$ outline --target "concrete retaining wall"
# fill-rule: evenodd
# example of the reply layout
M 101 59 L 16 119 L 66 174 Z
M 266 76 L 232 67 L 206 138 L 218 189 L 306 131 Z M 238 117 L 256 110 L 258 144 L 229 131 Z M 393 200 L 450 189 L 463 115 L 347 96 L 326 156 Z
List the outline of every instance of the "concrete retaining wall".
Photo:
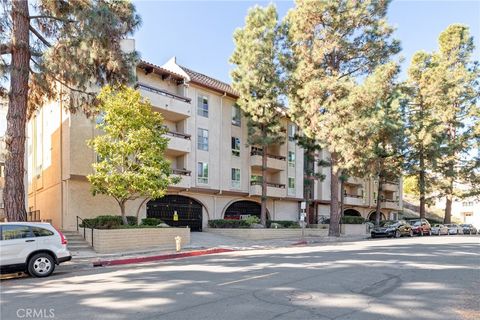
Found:
M 290 228 L 282 229 L 235 229 L 209 228 L 204 231 L 212 233 L 230 237 L 251 240 L 281 239 L 296 238 L 301 238 L 302 234 L 302 229 L 288 229 Z M 325 229 L 313 229 L 305 228 L 305 236 L 310 237 L 314 237 L 327 236 L 329 230 Z
M 182 246 L 190 244 L 190 228 L 139 228 L 137 229 L 110 229 L 106 230 L 100 229 L 94 229 L 93 236 L 94 240 L 93 247 L 96 252 L 101 253 L 109 253 L 147 249 L 154 248 L 171 249 L 175 249 L 175 237 L 178 236 L 182 237 Z M 92 246 L 91 233 L 91 229 L 86 229 L 86 241 Z M 82 236 L 83 234 L 82 227 L 79 231 Z
M 342 224 L 341 227 L 341 233 L 345 235 L 352 235 L 350 236 L 357 235 L 367 235 L 367 225 L 365 224 Z

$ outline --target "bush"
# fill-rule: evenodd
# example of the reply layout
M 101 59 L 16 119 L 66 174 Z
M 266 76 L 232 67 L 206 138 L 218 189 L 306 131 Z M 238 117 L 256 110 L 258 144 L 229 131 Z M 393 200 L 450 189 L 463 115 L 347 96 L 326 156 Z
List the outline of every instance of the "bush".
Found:
M 116 229 L 124 227 L 122 221 L 122 217 L 117 215 L 102 215 L 95 218 L 87 219 L 83 219 L 83 223 L 79 226 L 83 227 L 99 229 Z M 137 222 L 136 216 L 127 216 L 127 221 L 129 226 L 136 226 Z
M 246 220 L 237 220 L 221 219 L 218 219 L 214 220 L 209 220 L 208 224 L 210 228 L 249 228 L 251 224 L 248 224 Z
M 249 215 L 246 219 L 242 219 L 245 221 L 250 225 L 257 224 L 258 224 L 260 223 L 260 219 L 256 216 Z
M 270 220 L 268 221 L 267 222 L 267 228 L 270 228 L 272 224 L 273 223 L 281 226 L 281 228 L 300 228 L 300 226 L 298 222 L 297 221 L 281 220 Z
M 156 226 L 163 222 L 163 221 L 157 218 L 145 218 L 141 220 L 141 225 L 152 226 Z
M 343 218 L 342 216 L 342 221 L 340 221 L 344 224 L 361 224 L 365 223 L 365 219 L 363 217 L 353 216 L 344 216 Z

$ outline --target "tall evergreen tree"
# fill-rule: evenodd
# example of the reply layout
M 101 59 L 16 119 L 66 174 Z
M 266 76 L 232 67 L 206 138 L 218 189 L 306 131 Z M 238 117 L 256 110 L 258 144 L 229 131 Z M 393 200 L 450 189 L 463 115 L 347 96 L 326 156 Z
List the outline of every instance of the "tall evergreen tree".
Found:
M 480 74 L 477 61 L 473 61 L 472 57 L 474 49 L 473 38 L 470 34 L 468 26 L 453 24 L 440 34 L 439 41 L 439 50 L 432 55 L 433 66 L 429 94 L 426 102 L 435 107 L 441 126 L 443 137 L 441 147 L 441 152 L 435 174 L 439 177 L 437 187 L 440 192 L 446 199 L 444 222 L 451 223 L 452 202 L 456 194 L 455 183 L 461 182 L 471 184 L 470 179 L 477 163 L 472 158 L 471 154 L 476 142 L 476 132 L 480 117 L 480 107 L 478 103 L 480 92 L 479 82 Z
M 268 146 L 283 142 L 285 138 L 280 121 L 282 116 L 279 103 L 280 88 L 278 58 L 278 20 L 275 5 L 270 5 L 264 8 L 256 6 L 249 10 L 244 27 L 236 30 L 234 34 L 235 49 L 230 59 L 231 63 L 235 64 L 235 68 L 231 74 L 233 81 L 233 88 L 239 93 L 238 104 L 248 119 L 249 134 L 247 143 L 251 146 L 259 146 L 262 151 L 262 184 L 261 207 L 261 224 L 266 225 L 267 181 L 266 177 Z
M 9 80 L 10 89 L 0 88 L 2 93 L 8 92 L 9 102 L 7 117 L 5 185 L 4 194 L 5 212 L 9 221 L 21 221 L 26 219 L 24 181 L 25 127 L 28 115 L 48 100 L 62 98 L 72 111 L 79 110 L 89 111 L 96 96 L 94 88 L 109 83 L 122 83 L 133 79 L 134 64 L 136 59 L 136 53 L 124 53 L 121 49 L 121 40 L 132 34 L 140 22 L 133 5 L 128 1 L 91 0 L 63 0 L 59 1 L 39 0 L 31 8 L 27 0 L 3 1 L 0 13 L 0 70 L 2 78 Z
M 341 214 L 339 210 L 339 178 L 350 154 L 352 126 L 355 125 L 354 110 L 351 103 L 352 93 L 358 85 L 358 78 L 372 73 L 377 65 L 387 62 L 391 55 L 399 52 L 399 42 L 389 39 L 394 30 L 386 22 L 386 14 L 389 1 L 318 1 L 297 0 L 295 8 L 289 12 L 285 22 L 287 33 L 287 55 L 292 57 L 288 74 L 291 79 L 288 83 L 297 83 L 298 88 L 289 94 L 300 97 L 289 105 L 296 120 L 300 123 L 303 130 L 309 137 L 316 137 L 330 154 L 331 172 L 331 182 L 330 223 L 329 236 L 339 236 L 340 232 L 339 224 Z

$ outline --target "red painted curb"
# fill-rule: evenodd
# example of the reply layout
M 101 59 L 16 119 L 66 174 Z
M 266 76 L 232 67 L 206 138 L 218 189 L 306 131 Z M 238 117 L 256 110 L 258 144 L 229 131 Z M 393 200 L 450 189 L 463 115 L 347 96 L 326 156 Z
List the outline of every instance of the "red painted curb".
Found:
M 301 245 L 305 245 L 309 243 L 305 240 L 301 241 L 291 244 L 295 246 Z
M 229 252 L 235 251 L 236 250 L 228 249 L 219 248 L 215 249 L 210 249 L 193 251 L 181 253 L 177 253 L 169 254 L 154 256 L 140 257 L 123 259 L 111 260 L 100 260 L 93 263 L 93 267 L 106 266 L 121 265 L 139 263 L 147 262 L 164 260 L 181 258 L 186 257 L 198 256 L 210 254 Z

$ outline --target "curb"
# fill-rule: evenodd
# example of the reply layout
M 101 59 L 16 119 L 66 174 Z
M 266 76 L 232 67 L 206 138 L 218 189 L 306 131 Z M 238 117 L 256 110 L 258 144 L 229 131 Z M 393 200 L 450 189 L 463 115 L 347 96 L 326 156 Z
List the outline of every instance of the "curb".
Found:
M 182 258 L 186 257 L 199 256 L 220 253 L 237 251 L 232 249 L 216 248 L 214 249 L 198 250 L 189 252 L 168 254 L 152 256 L 141 257 L 121 259 L 109 260 L 101 260 L 93 262 L 93 267 L 99 267 L 119 265 L 133 264 L 140 263 L 165 260 Z

